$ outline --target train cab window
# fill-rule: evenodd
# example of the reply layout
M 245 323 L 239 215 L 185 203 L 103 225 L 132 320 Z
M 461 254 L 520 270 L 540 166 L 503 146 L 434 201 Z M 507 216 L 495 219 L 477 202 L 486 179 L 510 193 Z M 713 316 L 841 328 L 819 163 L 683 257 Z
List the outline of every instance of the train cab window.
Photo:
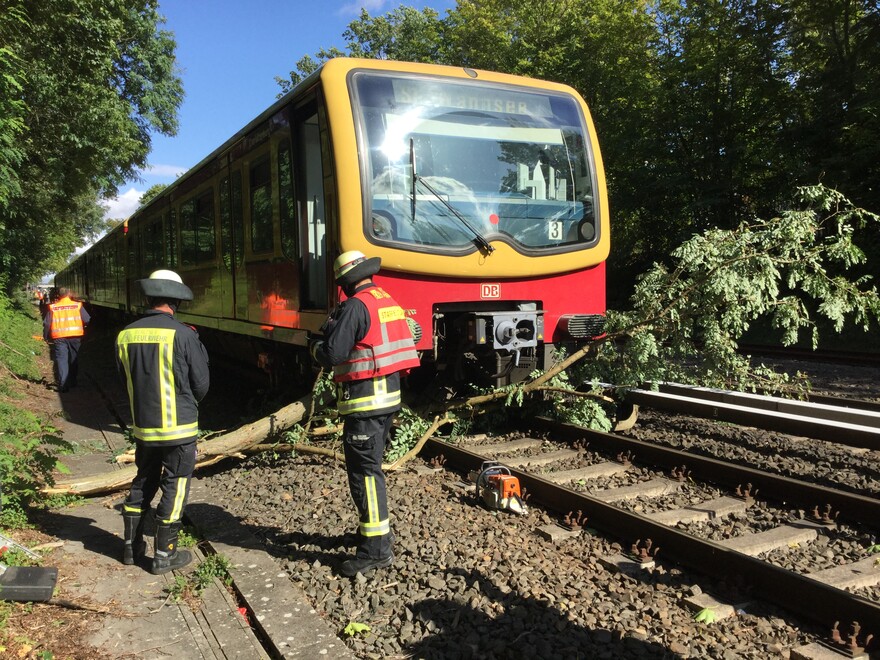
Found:
M 297 240 L 298 232 L 295 217 L 295 203 L 294 199 L 290 148 L 288 144 L 281 144 L 277 153 L 280 218 L 281 245 L 283 253 L 288 259 L 294 260 L 298 257 Z
M 474 238 L 507 243 L 522 253 L 566 252 L 589 248 L 598 240 L 599 214 L 593 198 L 597 182 L 589 130 L 576 97 L 557 91 L 377 73 L 356 73 L 354 106 L 363 143 L 360 152 L 365 156 L 364 187 L 368 195 L 364 231 L 374 242 L 402 244 L 423 252 L 462 252 L 474 249 Z
M 251 246 L 254 253 L 270 252 L 274 249 L 272 213 L 271 168 L 270 163 L 267 159 L 254 164 L 250 170 L 250 200 L 251 222 Z

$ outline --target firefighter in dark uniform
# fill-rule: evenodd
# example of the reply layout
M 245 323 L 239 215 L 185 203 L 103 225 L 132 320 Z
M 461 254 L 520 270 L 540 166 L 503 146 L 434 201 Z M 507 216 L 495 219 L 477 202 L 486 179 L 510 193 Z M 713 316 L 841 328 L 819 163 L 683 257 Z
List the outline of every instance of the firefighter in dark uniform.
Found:
M 57 290 L 57 299 L 48 305 L 43 321 L 43 335 L 45 340 L 52 343 L 51 355 L 53 360 L 57 390 L 65 393 L 72 387 L 76 386 L 78 374 L 78 356 L 85 328 L 92 319 L 81 302 L 72 300 L 70 290 L 60 286 Z
M 347 297 L 332 313 L 324 327 L 324 339 L 312 343 L 310 350 L 315 360 L 325 367 L 333 367 L 338 396 L 338 411 L 344 420 L 343 441 L 350 492 L 359 515 L 358 544 L 355 557 L 343 562 L 340 572 L 349 577 L 377 568 L 390 566 L 393 561 L 392 543 L 382 462 L 394 415 L 401 408 L 400 373 L 419 366 L 419 359 L 403 309 L 382 289 L 374 284 L 371 277 L 379 271 L 382 261 L 377 257 L 369 259 L 360 251 L 349 251 L 339 256 L 334 264 L 334 278 Z
M 195 465 L 198 430 L 198 403 L 207 394 L 210 380 L 208 355 L 194 328 L 178 321 L 174 317 L 180 302 L 193 300 L 193 293 L 174 271 L 160 270 L 137 282 L 151 307 L 145 315 L 122 330 L 116 340 L 117 364 L 126 384 L 131 408 L 132 429 L 136 442 L 135 460 L 137 472 L 123 506 L 124 534 L 123 564 L 134 564 L 144 557 L 146 546 L 143 536 L 145 517 L 158 490 L 162 492 L 155 514 L 156 522 L 155 552 L 150 572 L 158 575 L 186 565 L 193 559 L 188 550 L 177 550 L 178 535 Z

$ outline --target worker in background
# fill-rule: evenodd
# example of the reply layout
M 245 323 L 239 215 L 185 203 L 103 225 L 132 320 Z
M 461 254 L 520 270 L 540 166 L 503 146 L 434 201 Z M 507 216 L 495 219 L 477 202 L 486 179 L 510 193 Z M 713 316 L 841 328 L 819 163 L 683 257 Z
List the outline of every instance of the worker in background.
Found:
M 39 311 L 42 319 L 45 320 L 46 314 L 48 313 L 49 301 L 49 296 L 47 292 L 42 294 L 42 296 L 38 304 Z
M 338 392 L 337 410 L 344 420 L 343 443 L 350 492 L 359 515 L 358 542 L 355 558 L 342 562 L 341 573 L 349 577 L 377 568 L 390 566 L 393 561 L 392 542 L 382 461 L 393 418 L 401 406 L 400 375 L 420 363 L 403 309 L 382 289 L 373 283 L 372 276 L 380 270 L 381 258 L 368 258 L 360 251 L 349 251 L 339 256 L 334 264 L 334 278 L 347 297 L 333 312 L 323 327 L 324 340 L 312 342 L 310 353 L 321 366 L 332 367 Z
M 78 356 L 85 329 L 91 319 L 89 314 L 81 302 L 72 299 L 70 291 L 65 287 L 58 287 L 57 292 L 57 299 L 48 305 L 43 322 L 43 338 L 52 344 L 50 354 L 54 364 L 56 386 L 59 392 L 66 392 L 77 384 L 78 368 Z
M 144 523 L 154 497 L 160 488 L 162 492 L 155 514 L 156 522 L 155 551 L 151 568 L 153 574 L 160 575 L 188 564 L 192 558 L 188 550 L 178 550 L 178 536 L 195 466 L 198 430 L 198 404 L 208 392 L 210 379 L 208 355 L 195 329 L 173 318 L 181 302 L 193 300 L 193 294 L 175 271 L 159 270 L 138 282 L 150 308 L 145 315 L 122 330 L 116 339 L 117 365 L 126 384 L 131 409 L 132 429 L 136 441 L 135 460 L 137 472 L 123 506 L 124 536 L 123 564 L 140 563 L 145 554 Z

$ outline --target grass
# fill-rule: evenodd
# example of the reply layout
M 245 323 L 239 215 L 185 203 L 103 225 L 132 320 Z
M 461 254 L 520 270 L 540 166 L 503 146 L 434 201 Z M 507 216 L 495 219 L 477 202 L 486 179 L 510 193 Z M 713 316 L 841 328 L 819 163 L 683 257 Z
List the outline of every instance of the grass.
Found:
M 73 451 L 73 447 L 63 439 L 46 415 L 30 410 L 22 403 L 29 385 L 42 382 L 37 356 L 47 350 L 41 340 L 34 338 L 42 336 L 42 325 L 36 308 L 22 296 L 11 299 L 0 293 L 0 487 L 2 491 L 2 511 L 0 515 L 0 526 L 10 530 L 29 527 L 28 510 L 47 506 L 40 489 L 55 482 L 52 474 L 57 470 L 63 472 L 67 469 L 57 460 L 60 454 Z
M 176 602 L 187 602 L 193 610 L 197 609 L 199 600 L 203 591 L 212 584 L 215 578 L 219 579 L 226 587 L 233 583 L 229 570 L 231 566 L 229 559 L 219 554 L 212 554 L 205 557 L 195 570 L 186 575 L 175 575 L 175 581 L 167 590 L 170 599 Z

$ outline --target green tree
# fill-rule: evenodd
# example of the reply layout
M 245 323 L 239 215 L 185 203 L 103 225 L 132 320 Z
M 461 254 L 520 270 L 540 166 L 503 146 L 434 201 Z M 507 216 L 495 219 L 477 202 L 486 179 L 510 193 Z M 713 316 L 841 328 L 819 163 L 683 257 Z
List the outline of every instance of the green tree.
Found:
M 615 181 L 613 197 L 617 211 L 617 238 L 622 248 L 615 254 L 627 256 L 614 264 L 625 273 L 639 272 L 659 255 L 665 254 L 691 235 L 711 227 L 729 228 L 748 218 L 774 211 L 793 185 L 792 164 L 797 161 L 789 130 L 796 115 L 784 40 L 784 14 L 777 3 L 766 0 L 733 0 L 722 3 L 691 3 L 663 2 L 653 15 L 657 31 L 649 46 L 652 53 L 652 77 L 658 82 L 638 106 L 643 121 L 640 129 L 634 121 L 627 122 L 626 131 L 632 135 L 625 162 L 611 164 Z
M 641 382 L 666 380 L 732 388 L 773 386 L 770 369 L 755 370 L 747 357 L 736 352 L 743 335 L 758 321 L 775 330 L 780 343 L 787 346 L 804 340 L 815 349 L 823 331 L 834 335 L 851 326 L 869 332 L 880 320 L 880 295 L 870 278 L 850 274 L 867 259 L 859 243 L 876 230 L 880 216 L 857 207 L 837 191 L 820 186 L 801 188 L 792 206 L 768 220 L 750 219 L 731 229 L 712 228 L 691 237 L 639 278 L 628 312 L 610 313 L 608 333 L 600 359 L 586 364 L 596 379 L 637 387 Z
M 11 41 L 14 33 L 27 25 L 24 12 L 21 7 L 6 7 L 4 3 L 0 3 L 0 10 L 4 16 L 0 21 L 0 211 L 7 206 L 9 198 L 20 193 L 20 186 L 17 168 L 20 164 L 24 154 L 19 142 L 21 135 L 25 129 L 25 116 L 26 106 L 21 96 L 23 90 L 22 65 L 20 59 L 12 49 L 7 46 Z
M 402 6 L 383 16 L 373 18 L 363 8 L 358 19 L 349 24 L 343 35 L 347 42 L 347 52 L 335 48 L 318 50 L 314 58 L 306 55 L 297 61 L 295 70 L 290 72 L 288 78 L 274 78 L 281 88 L 280 97 L 307 76 L 319 68 L 322 63 L 330 59 L 342 56 L 405 61 L 443 63 L 445 40 L 443 36 L 444 24 L 435 10 L 428 8 L 419 11 L 410 7 Z
M 8 290 L 63 265 L 70 253 L 104 228 L 99 198 L 114 195 L 118 186 L 145 166 L 152 132 L 174 135 L 177 127 L 176 111 L 182 99 L 182 85 L 175 68 L 173 35 L 162 29 L 157 0 L 47 0 L 36 3 L 23 0 L 7 0 L 0 20 L 10 57 L 3 60 L 15 69 L 11 75 L 22 88 L 18 96 L 24 105 L 24 127 L 11 143 L 20 157 L 14 169 L 18 188 L 0 208 L 0 267 Z M 10 16 L 20 19 L 11 24 Z
M 159 184 L 155 184 L 148 188 L 142 195 L 139 200 L 139 206 L 141 207 L 145 206 L 156 197 L 162 193 L 168 186 L 168 184 L 161 183 Z
M 800 100 L 799 109 L 802 114 L 798 126 L 798 138 L 805 148 L 805 157 L 799 173 L 803 181 L 821 181 L 838 188 L 855 202 L 873 209 L 880 208 L 880 59 L 880 6 L 876 0 L 796 0 L 790 3 L 790 18 L 786 35 L 797 76 L 795 84 Z

